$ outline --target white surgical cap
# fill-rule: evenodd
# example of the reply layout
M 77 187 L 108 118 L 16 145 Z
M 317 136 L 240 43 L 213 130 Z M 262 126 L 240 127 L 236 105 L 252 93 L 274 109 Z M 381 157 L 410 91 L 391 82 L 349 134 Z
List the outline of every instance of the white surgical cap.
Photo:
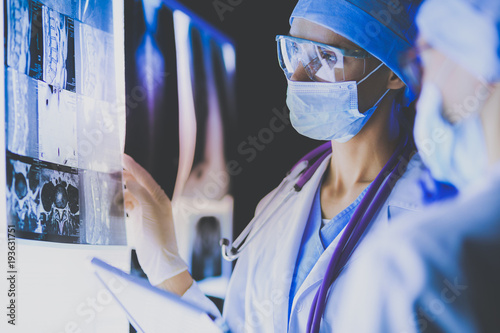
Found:
M 299 0 L 290 18 L 290 25 L 294 18 L 302 18 L 325 27 L 357 44 L 374 56 L 379 59 L 408 85 L 408 81 L 401 67 L 400 60 L 405 51 L 413 46 L 417 34 L 414 19 L 421 0 Z M 407 90 L 407 98 L 411 101 L 415 97 L 412 91 Z
M 417 16 L 417 22 L 421 34 L 430 45 L 458 63 L 473 74 L 490 82 L 500 82 L 500 0 L 425 0 Z

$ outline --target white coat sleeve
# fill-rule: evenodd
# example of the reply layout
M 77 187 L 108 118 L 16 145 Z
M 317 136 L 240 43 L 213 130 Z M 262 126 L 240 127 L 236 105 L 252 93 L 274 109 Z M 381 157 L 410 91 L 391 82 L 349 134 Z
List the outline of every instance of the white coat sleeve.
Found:
M 436 211 L 429 211 L 407 226 L 391 230 L 374 241 L 368 255 L 353 263 L 351 274 L 353 278 L 343 289 L 338 301 L 342 303 L 345 314 L 336 321 L 335 332 L 384 333 L 487 332 L 497 332 L 500 325 L 498 314 L 498 300 L 500 296 L 500 265 L 496 254 L 500 252 L 500 208 L 497 201 L 500 190 L 496 190 L 496 194 L 485 195 L 476 200 L 470 199 L 452 203 L 448 206 L 436 207 Z

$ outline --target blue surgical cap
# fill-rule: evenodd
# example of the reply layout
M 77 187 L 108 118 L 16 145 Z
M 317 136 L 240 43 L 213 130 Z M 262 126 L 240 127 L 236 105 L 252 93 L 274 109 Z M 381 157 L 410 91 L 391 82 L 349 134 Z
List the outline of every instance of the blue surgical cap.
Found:
M 491 83 L 500 81 L 500 0 L 426 0 L 417 14 L 417 23 L 421 34 L 430 45 L 458 63 L 473 74 Z
M 406 51 L 413 47 L 417 33 L 414 19 L 421 0 L 299 0 L 290 18 L 290 25 L 294 18 L 302 18 L 325 27 L 355 43 L 383 62 L 388 67 L 409 87 L 408 81 L 401 66 L 401 58 Z M 414 93 L 407 88 L 406 96 L 410 102 L 415 98 Z

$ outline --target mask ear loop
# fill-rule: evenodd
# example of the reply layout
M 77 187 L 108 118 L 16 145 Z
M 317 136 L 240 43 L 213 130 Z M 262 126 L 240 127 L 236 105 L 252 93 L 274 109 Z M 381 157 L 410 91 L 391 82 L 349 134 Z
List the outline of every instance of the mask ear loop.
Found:
M 376 71 L 385 64 L 383 63 L 382 63 L 372 71 L 364 78 L 357 83 L 357 85 L 361 84 L 364 81 L 369 77 Z M 382 100 L 388 93 L 391 89 L 387 89 L 385 92 L 374 105 L 372 108 L 377 108 L 379 104 Z
M 377 67 L 361 80 L 356 84 L 358 85 L 360 84 L 368 78 L 376 71 L 385 64 L 383 63 L 382 63 Z
M 391 89 L 387 89 L 385 92 L 374 105 L 373 107 L 378 107 L 383 98 L 386 96 Z

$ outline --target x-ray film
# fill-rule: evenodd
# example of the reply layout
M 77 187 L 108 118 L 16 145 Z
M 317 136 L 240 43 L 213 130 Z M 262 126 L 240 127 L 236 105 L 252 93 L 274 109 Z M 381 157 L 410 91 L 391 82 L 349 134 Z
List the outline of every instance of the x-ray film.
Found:
M 21 156 L 7 152 L 7 204 L 9 225 L 16 225 L 17 238 L 67 243 L 101 245 L 126 245 L 126 233 L 124 219 L 122 185 L 121 172 L 112 174 L 76 169 Z
M 125 245 L 126 241 L 121 172 L 121 152 L 119 124 L 125 115 L 122 108 L 117 107 L 115 71 L 112 0 L 81 0 L 73 1 L 45 0 L 6 0 L 6 79 L 5 104 L 7 171 L 7 214 L 9 223 L 16 226 L 17 237 L 31 240 L 94 245 Z
M 38 80 L 42 80 L 43 78 L 44 45 L 43 28 L 43 16 L 42 9 L 43 7 L 40 3 L 29 1 L 29 7 L 30 27 L 28 39 L 29 39 L 29 54 L 28 56 L 29 60 L 27 66 L 27 70 L 26 74 Z
M 28 230 L 41 232 L 41 228 L 39 228 L 39 210 L 40 196 L 39 185 L 40 175 L 38 167 L 31 164 L 28 158 L 21 161 L 10 158 L 7 161 L 7 165 L 6 169 L 7 173 L 7 217 L 10 225 L 15 225 L 17 230 L 29 231 Z
M 117 172 L 112 174 L 95 172 L 88 170 L 80 170 L 80 178 L 82 194 L 81 200 L 82 204 L 85 208 L 82 212 L 82 220 L 86 222 L 82 229 L 82 241 L 87 244 L 104 245 L 122 245 L 126 244 L 126 234 L 124 218 L 122 183 L 121 173 Z
M 38 158 L 38 124 L 37 101 L 37 81 L 10 68 L 6 70 L 6 87 L 7 91 L 6 100 L 7 149 L 16 154 L 34 158 Z
M 66 0 L 62 1 L 60 0 L 39 0 L 39 2 L 48 7 L 56 11 L 57 12 L 72 18 L 78 18 L 80 4 L 81 2 L 85 3 L 87 0 L 69 0 L 71 1 Z
M 112 0 L 39 0 L 38 2 L 64 15 L 101 30 L 112 33 L 113 22 L 112 13 Z
M 53 86 L 71 91 L 75 91 L 75 81 L 74 26 L 74 20 L 53 10 L 46 6 L 42 6 L 43 44 L 43 81 Z
M 40 2 L 31 0 L 9 0 L 8 5 L 8 41 L 7 64 L 21 73 L 24 73 L 38 80 L 42 80 L 55 87 L 72 91 L 76 91 L 75 62 L 74 19 L 60 13 L 45 5 Z
M 116 102 L 115 92 L 116 90 L 115 84 L 113 36 L 109 33 L 97 29 L 89 25 L 75 22 L 76 53 L 77 93 L 99 100 L 107 101 L 111 103 Z
M 78 167 L 77 140 L 77 119 L 76 96 L 75 94 L 39 81 L 38 88 L 38 107 L 39 129 L 39 156 L 41 160 L 73 167 Z
M 21 73 L 26 73 L 30 62 L 30 35 L 31 29 L 29 4 L 28 0 L 11 0 L 7 2 L 8 24 L 7 53 L 7 65 Z
M 113 32 L 113 17 L 112 13 L 113 9 L 112 0 L 79 0 L 79 7 L 78 20 L 85 24 L 106 32 L 111 33 Z
M 8 153 L 7 168 L 7 203 L 9 224 L 16 226 L 16 236 L 20 238 L 71 243 L 80 243 L 80 225 L 79 182 L 78 170 Z
M 119 137 L 119 114 L 112 104 L 83 96 L 78 96 L 77 118 L 78 130 L 78 165 L 80 169 L 84 169 L 109 173 L 119 172 L 122 168 L 121 163 L 121 155 Z

